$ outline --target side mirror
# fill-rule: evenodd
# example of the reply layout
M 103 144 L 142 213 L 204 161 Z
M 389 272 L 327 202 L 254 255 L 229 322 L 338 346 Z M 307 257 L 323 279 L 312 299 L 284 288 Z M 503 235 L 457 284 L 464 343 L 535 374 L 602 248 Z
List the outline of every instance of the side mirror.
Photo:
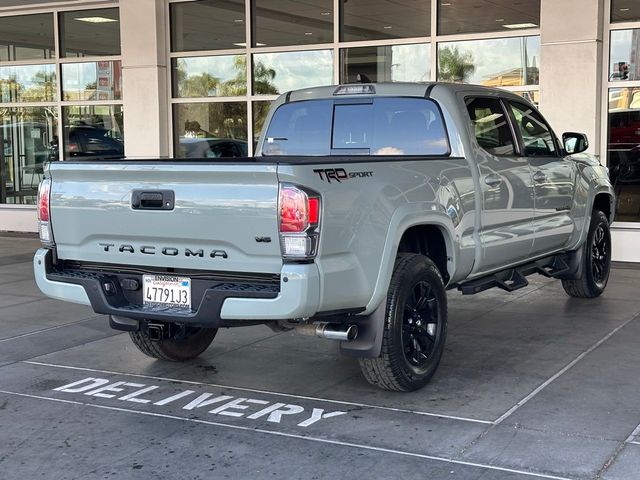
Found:
M 583 152 L 587 150 L 589 146 L 588 140 L 585 134 L 573 132 L 567 132 L 562 135 L 563 142 L 565 150 L 567 154 L 575 154 Z

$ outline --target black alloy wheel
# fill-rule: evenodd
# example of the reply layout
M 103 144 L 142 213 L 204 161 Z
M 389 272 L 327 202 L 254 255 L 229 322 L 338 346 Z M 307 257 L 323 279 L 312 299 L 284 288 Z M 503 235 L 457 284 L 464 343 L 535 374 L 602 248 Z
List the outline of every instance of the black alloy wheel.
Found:
M 579 277 L 562 280 L 563 288 L 568 295 L 579 298 L 596 298 L 603 293 L 607 285 L 610 273 L 612 253 L 611 237 L 608 218 L 602 211 L 593 210 L 586 241 L 581 250 L 574 252 L 581 255 L 580 260 L 581 267 Z
M 605 225 L 599 224 L 594 233 L 594 234 L 591 246 L 591 264 L 592 274 L 594 281 L 600 288 L 604 288 L 609 275 L 610 253 L 610 236 L 605 229 Z
M 413 286 L 409 295 L 405 302 L 402 330 L 402 344 L 406 361 L 418 371 L 423 370 L 428 363 L 434 353 L 438 338 L 441 333 L 439 318 L 439 309 L 438 300 L 431 286 L 426 281 L 420 281 Z
M 368 382 L 385 390 L 400 391 L 414 391 L 427 384 L 436 371 L 442 357 L 446 338 L 447 322 L 447 301 L 445 287 L 442 276 L 435 263 L 426 256 L 410 253 L 400 253 L 397 258 L 387 296 L 384 324 L 381 334 L 381 354 L 375 358 L 359 358 L 362 373 Z

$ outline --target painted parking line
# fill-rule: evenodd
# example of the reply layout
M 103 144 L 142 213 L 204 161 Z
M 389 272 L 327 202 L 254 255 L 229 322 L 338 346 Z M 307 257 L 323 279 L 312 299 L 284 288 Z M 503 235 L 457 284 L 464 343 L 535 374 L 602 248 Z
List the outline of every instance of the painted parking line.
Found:
M 640 423 L 633 431 L 625 441 L 625 443 L 640 445 L 640 441 L 636 440 L 636 438 L 640 437 Z
M 264 429 L 218 422 L 196 418 L 153 412 L 143 411 L 135 409 L 84 402 L 80 401 L 28 394 L 4 390 L 0 390 L 3 394 L 68 404 L 72 405 L 105 410 L 186 422 L 255 433 L 295 439 L 312 442 L 391 454 L 458 465 L 516 474 L 536 478 L 555 480 L 572 480 L 568 478 L 540 473 L 525 471 L 503 467 L 472 462 L 414 452 L 338 440 Z
M 638 317 L 635 316 L 634 317 L 624 322 L 586 350 L 580 354 L 572 361 L 547 380 L 540 385 L 503 414 L 492 423 L 496 425 L 500 424 L 531 400 L 549 385 L 573 367 L 588 355 L 608 340 L 619 331 Z
M 95 319 L 100 317 L 102 315 L 92 315 L 94 316 L 87 317 L 80 320 L 75 321 L 44 328 L 26 333 L 4 338 L 0 339 L 0 343 L 10 341 L 39 334 L 66 327 L 72 326 Z M 44 300 L 42 299 L 38 299 L 31 302 L 24 302 L 27 303 L 31 303 Z M 25 305 L 23 303 L 19 305 Z
M 491 421 L 448 415 L 415 410 L 368 404 L 317 397 L 298 395 L 287 393 L 218 384 L 184 380 L 171 378 L 106 370 L 64 365 L 33 361 L 25 361 L 21 363 L 41 366 L 114 375 L 122 375 L 160 381 L 178 382 L 184 384 L 235 390 L 258 394 L 273 395 L 281 397 L 295 398 L 301 400 L 316 401 L 369 409 L 383 410 L 391 412 L 404 413 L 424 416 L 479 424 L 490 425 L 495 423 Z

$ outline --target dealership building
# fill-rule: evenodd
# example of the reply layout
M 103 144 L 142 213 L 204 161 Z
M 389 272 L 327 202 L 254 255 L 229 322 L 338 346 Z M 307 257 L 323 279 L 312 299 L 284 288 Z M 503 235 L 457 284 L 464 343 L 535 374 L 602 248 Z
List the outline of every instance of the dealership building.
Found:
M 640 0 L 122 0 L 114 2 L 84 1 L 0 0 L 0 135 L 3 146 L 0 162 L 0 231 L 36 231 L 34 202 L 45 162 L 80 157 L 209 157 L 251 155 L 271 101 L 286 90 L 356 81 L 358 73 L 375 82 L 392 81 L 424 82 L 435 81 L 464 82 L 505 88 L 536 103 L 558 134 L 568 130 L 587 133 L 591 151 L 609 168 L 618 198 L 614 227 L 614 260 L 640 262 L 640 115 Z

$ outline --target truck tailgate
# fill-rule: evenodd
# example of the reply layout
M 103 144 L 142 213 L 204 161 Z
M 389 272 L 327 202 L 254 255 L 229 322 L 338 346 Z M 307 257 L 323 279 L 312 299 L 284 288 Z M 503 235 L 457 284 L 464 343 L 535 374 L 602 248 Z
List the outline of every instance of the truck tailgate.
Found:
M 58 162 L 50 164 L 49 172 L 52 182 L 50 201 L 51 221 L 58 259 L 139 266 L 235 272 L 279 273 L 282 265 L 279 241 L 277 208 L 278 184 L 275 165 L 249 163 L 241 164 L 196 162 L 160 161 Z M 175 199 L 172 209 L 157 209 L 157 194 L 165 191 L 164 199 L 170 202 L 172 192 Z M 146 199 L 142 209 L 134 209 L 136 193 Z

